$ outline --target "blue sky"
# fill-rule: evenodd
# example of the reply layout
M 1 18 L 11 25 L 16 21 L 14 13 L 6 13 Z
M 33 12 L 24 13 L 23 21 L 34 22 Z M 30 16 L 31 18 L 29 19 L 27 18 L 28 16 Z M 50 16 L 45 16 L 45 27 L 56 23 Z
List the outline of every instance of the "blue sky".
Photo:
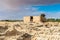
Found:
M 55 12 L 60 11 L 60 4 L 50 4 L 52 5 L 47 5 L 39 6 L 41 5 L 35 6 L 32 7 L 37 8 L 38 8 L 38 11 L 42 10 L 41 11 L 51 12 Z
M 60 18 L 60 4 L 58 3 L 54 3 L 56 4 L 45 4 L 47 5 L 43 4 L 45 5 L 40 4 L 36 4 L 32 5 L 33 4 L 25 5 L 15 5 L 17 6 L 16 8 L 14 4 L 14 6 L 11 7 L 5 4 L 2 5 L 1 3 L 0 7 L 0 20 L 13 19 L 11 20 L 17 19 L 15 20 L 19 19 L 23 19 L 24 16 L 33 16 L 40 15 L 42 13 L 46 14 L 46 17 L 49 18 Z

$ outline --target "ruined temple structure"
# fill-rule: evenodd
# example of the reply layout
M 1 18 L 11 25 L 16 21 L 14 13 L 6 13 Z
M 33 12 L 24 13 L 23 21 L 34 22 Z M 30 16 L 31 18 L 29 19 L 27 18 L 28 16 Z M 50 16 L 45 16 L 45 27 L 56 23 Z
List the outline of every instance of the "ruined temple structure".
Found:
M 35 23 L 44 22 L 46 21 L 45 15 L 43 14 L 39 15 L 41 16 L 25 16 L 24 19 L 24 23 L 28 23 L 33 22 Z

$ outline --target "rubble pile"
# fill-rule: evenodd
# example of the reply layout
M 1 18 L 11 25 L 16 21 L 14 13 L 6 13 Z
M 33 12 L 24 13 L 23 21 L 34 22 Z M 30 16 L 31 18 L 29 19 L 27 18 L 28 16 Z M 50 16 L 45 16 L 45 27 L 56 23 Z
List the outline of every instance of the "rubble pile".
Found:
M 45 26 L 41 24 L 38 24 L 34 23 L 36 24 L 32 23 L 25 24 L 23 23 L 15 23 L 17 24 L 13 23 L 13 25 L 7 27 L 7 26 L 4 27 L 0 26 L 0 40 L 60 40 L 60 27 L 58 26 L 50 26 L 52 27 L 48 26 Z

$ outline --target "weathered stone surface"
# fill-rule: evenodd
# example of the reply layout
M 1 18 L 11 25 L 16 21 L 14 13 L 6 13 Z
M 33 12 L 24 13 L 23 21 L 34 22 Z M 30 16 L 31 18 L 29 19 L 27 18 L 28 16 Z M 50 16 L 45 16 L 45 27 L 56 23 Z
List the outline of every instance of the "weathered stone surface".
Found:
M 11 22 L 7 22 L 7 25 L 6 24 L 3 24 L 3 26 L 0 24 L 1 26 L 0 26 L 0 40 L 23 40 L 23 37 L 20 36 L 24 35 L 26 32 L 27 34 L 33 35 L 31 36 L 31 40 L 60 40 L 60 26 L 59 26 L 59 23 L 58 26 L 56 25 L 57 23 L 54 24 L 54 23 L 51 22 L 49 24 L 48 23 L 45 23 L 43 24 L 43 23 L 42 24 L 41 23 L 27 23 L 26 25 L 25 23 L 22 22 L 13 22 L 11 23 Z M 54 26 L 52 26 L 50 24 L 54 25 Z M 48 26 L 46 26 L 48 24 Z M 42 27 L 41 25 L 43 25 Z M 7 26 L 7 25 L 9 25 Z M 6 26 L 5 26 L 6 25 Z M 26 39 L 27 39 L 27 38 Z

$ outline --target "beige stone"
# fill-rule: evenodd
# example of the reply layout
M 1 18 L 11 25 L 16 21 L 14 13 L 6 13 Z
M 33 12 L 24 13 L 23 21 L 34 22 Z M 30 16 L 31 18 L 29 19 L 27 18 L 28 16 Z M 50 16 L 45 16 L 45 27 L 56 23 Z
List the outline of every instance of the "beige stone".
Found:
M 39 16 L 25 16 L 24 19 L 24 23 L 34 22 L 35 23 L 40 23 L 42 21 L 40 19 L 42 18 Z M 32 18 L 31 19 L 31 17 L 32 17 Z M 32 20 L 32 21 L 31 22 L 31 20 Z

